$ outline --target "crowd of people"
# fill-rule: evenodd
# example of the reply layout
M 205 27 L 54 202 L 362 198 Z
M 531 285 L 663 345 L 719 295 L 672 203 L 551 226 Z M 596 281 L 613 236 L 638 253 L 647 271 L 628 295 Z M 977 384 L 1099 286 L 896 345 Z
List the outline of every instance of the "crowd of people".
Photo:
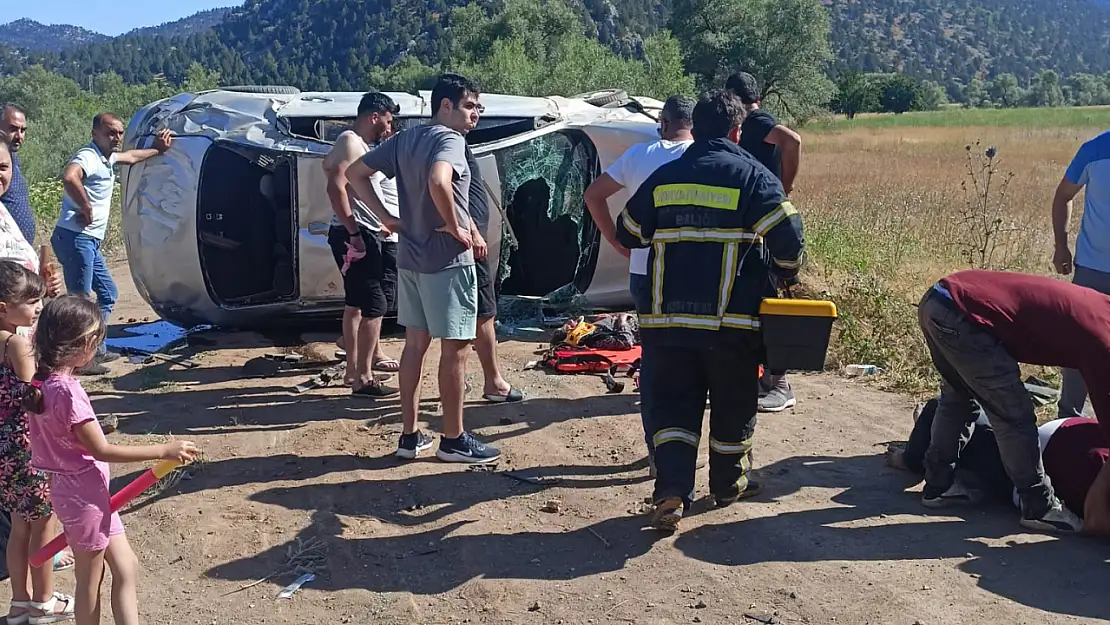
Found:
M 761 492 L 750 471 L 757 412 L 780 412 L 797 404 L 785 371 L 761 371 L 764 358 L 759 305 L 795 282 L 806 257 L 801 216 L 790 199 L 800 169 L 800 136 L 762 109 L 759 80 L 743 71 L 698 99 L 672 95 L 662 106 L 658 140 L 632 146 L 585 190 L 585 203 L 603 238 L 629 259 L 629 284 L 642 340 L 641 417 L 654 488 L 652 526 L 673 533 L 693 503 L 704 410 L 709 403 L 709 492 L 716 507 L 727 506 Z M 103 568 L 112 570 L 112 610 L 119 625 L 137 624 L 136 561 L 108 496 L 108 463 L 160 459 L 189 460 L 197 451 L 191 442 L 124 448 L 107 442 L 78 376 L 102 373 L 111 358 L 103 340 L 117 292 L 100 249 L 108 224 L 116 164 L 134 164 L 169 150 L 174 139 L 164 130 L 149 149 L 120 150 L 124 122 L 107 112 L 93 118 L 91 142 L 76 153 L 62 174 L 65 194 L 50 241 L 61 271 L 35 251 L 35 221 L 17 154 L 28 128 L 25 111 L 10 103 L 0 110 L 0 505 L 12 518 L 6 558 L 14 592 L 7 623 L 99 622 Z M 947 276 L 928 289 L 919 306 L 920 327 L 942 381 L 940 395 L 916 421 L 909 446 L 888 455 L 892 465 L 924 475 L 923 505 L 932 508 L 977 503 L 991 493 L 1014 499 L 1025 528 L 1110 535 L 1110 423 L 1080 416 L 1088 393 L 1097 414 L 1110 415 L 1110 232 L 1110 132 L 1082 146 L 1057 190 L 1053 213 L 1058 244 L 1054 262 L 1060 274 L 1075 272 L 1075 283 L 1013 273 L 966 271 Z M 433 339 L 440 339 L 438 382 L 444 420 L 436 456 L 447 463 L 496 463 L 501 452 L 465 430 L 463 410 L 466 360 L 472 347 L 484 372 L 482 396 L 488 402 L 519 402 L 525 397 L 502 376 L 496 355 L 496 260 L 488 256 L 489 192 L 466 138 L 483 113 L 478 85 L 459 74 L 444 74 L 431 90 L 431 120 L 395 133 L 398 106 L 386 93 L 369 92 L 360 100 L 352 127 L 340 135 L 322 164 L 334 213 L 328 238 L 345 290 L 342 343 L 351 395 L 373 399 L 400 398 L 403 426 L 395 455 L 413 460 L 436 443 L 417 423 L 423 362 Z M 1038 429 L 1034 406 L 1021 380 L 1019 362 L 1066 368 L 1059 419 Z M 394 308 L 406 338 L 400 360 L 390 359 L 381 346 L 382 319 Z M 28 559 L 57 533 L 56 518 L 72 549 L 47 566 L 32 569 Z M 1086 204 L 1074 266 L 1068 236 L 1071 200 L 1086 186 Z M 53 591 L 53 570 L 75 566 L 77 585 L 74 597 Z

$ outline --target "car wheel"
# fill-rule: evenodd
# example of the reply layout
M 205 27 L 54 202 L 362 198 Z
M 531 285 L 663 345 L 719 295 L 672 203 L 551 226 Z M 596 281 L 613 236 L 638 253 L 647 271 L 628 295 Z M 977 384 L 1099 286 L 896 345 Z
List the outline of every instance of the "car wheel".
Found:
M 600 107 L 605 107 L 627 101 L 630 95 L 624 90 L 618 89 L 606 89 L 597 91 L 580 94 L 572 97 L 575 99 L 581 99 L 592 105 Z
M 297 95 L 302 92 L 296 87 L 279 85 L 241 85 L 235 86 L 222 87 L 221 90 L 234 92 L 264 94 L 279 95 Z

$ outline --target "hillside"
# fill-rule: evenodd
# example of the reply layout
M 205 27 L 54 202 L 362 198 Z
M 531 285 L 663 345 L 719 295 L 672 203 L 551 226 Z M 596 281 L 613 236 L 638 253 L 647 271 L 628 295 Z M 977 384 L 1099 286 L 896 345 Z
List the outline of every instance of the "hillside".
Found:
M 228 7 L 203 11 L 181 19 L 154 26 L 134 29 L 123 36 L 162 36 L 167 37 L 184 36 L 208 31 L 220 24 L 233 9 Z
M 93 44 L 108 41 L 110 37 L 78 26 L 66 25 L 47 25 L 28 19 L 20 19 L 4 24 L 0 24 L 0 44 L 15 48 L 20 48 L 42 52 L 55 52 L 83 45 Z
M 469 3 L 465 0 L 248 0 L 241 7 L 208 12 L 181 21 L 58 52 L 29 52 L 17 59 L 0 52 L 0 72 L 11 72 L 36 61 L 78 80 L 92 72 L 115 71 L 129 82 L 143 82 L 158 74 L 178 81 L 194 60 L 219 73 L 225 82 L 286 83 L 309 89 L 359 89 L 367 84 L 372 68 L 391 65 L 406 55 L 431 65 L 443 61 L 448 14 L 453 7 Z M 1010 72 L 1026 85 L 1039 70 L 1052 69 L 1063 75 L 1110 72 L 1110 0 L 821 0 L 830 12 L 832 48 L 836 56 L 831 72 L 850 69 L 872 72 L 901 71 L 943 84 L 954 98 L 969 80 Z M 669 0 L 569 0 L 583 19 L 583 32 L 626 55 L 635 54 L 642 37 L 666 26 Z M 33 34 L 39 25 L 0 27 L 0 44 L 28 48 L 27 42 L 47 39 Z

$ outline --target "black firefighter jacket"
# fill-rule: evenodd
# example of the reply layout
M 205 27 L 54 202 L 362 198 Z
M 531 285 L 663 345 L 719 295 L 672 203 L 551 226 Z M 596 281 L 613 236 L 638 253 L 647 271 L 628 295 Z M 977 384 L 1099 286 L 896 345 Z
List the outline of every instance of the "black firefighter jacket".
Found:
M 661 166 L 638 188 L 617 220 L 617 239 L 628 248 L 649 248 L 648 278 L 651 284 L 651 311 L 640 316 L 641 332 L 644 343 L 710 346 L 718 345 L 734 333 L 759 331 L 758 310 L 763 298 L 777 295 L 776 280 L 793 280 L 804 260 L 804 242 L 801 218 L 786 197 L 779 180 L 754 158 L 726 138 L 695 142 L 677 159 Z

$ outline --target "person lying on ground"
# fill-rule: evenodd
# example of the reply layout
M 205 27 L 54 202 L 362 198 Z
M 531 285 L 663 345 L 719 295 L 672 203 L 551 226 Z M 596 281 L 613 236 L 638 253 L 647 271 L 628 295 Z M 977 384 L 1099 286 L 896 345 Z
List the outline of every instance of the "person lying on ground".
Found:
M 921 503 L 933 509 L 976 501 L 979 497 L 975 490 L 957 477 L 956 468 L 962 442 L 970 438 L 977 415 L 976 402 L 983 407 L 996 436 L 1002 464 L 1018 492 L 1022 513 L 1021 524 L 1028 529 L 1052 532 L 1072 532 L 1081 530 L 1081 520 L 1061 503 L 1045 473 L 1038 444 L 1037 421 L 1033 403 L 1022 380 L 1019 363 L 1077 369 L 1089 386 L 1092 403 L 1104 433 L 1110 432 L 1110 332 L 1110 296 L 1052 278 L 1014 273 L 968 270 L 941 279 L 924 294 L 919 307 L 919 322 L 933 361 L 941 377 L 941 392 L 925 461 L 925 487 Z M 1110 501 L 1102 500 L 1083 512 L 1094 517 L 1093 523 L 1101 527 L 1101 519 L 1110 516 Z M 1110 469 L 1103 468 L 1095 482 L 1101 492 L 1110 480 Z
M 1045 472 L 1063 503 L 1069 510 L 1080 511 L 1098 508 L 1100 501 L 1110 500 L 1110 491 L 1105 490 L 1105 481 L 1095 488 L 1099 476 L 1110 457 L 1110 441 L 1095 418 L 1071 417 L 1051 420 L 1038 428 L 1038 443 Z M 987 500 L 1012 502 L 1020 508 L 1020 500 L 1002 462 L 994 430 L 982 409 L 977 406 L 978 416 L 971 429 L 971 435 L 960 451 L 955 468 L 963 480 L 974 483 Z M 890 466 L 921 476 L 925 475 L 925 455 L 931 441 L 931 431 L 939 401 L 933 398 L 915 416 L 914 426 L 906 446 L 890 445 L 885 459 Z M 1106 517 L 1084 513 L 1083 532 L 1091 535 L 1110 536 L 1110 526 Z

